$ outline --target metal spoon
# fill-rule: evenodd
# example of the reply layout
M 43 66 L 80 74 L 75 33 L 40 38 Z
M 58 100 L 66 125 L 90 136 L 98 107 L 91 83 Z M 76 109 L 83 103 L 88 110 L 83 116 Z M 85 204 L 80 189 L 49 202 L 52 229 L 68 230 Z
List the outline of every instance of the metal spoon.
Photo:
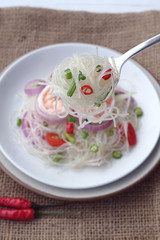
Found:
M 157 35 L 141 43 L 128 51 L 119 57 L 113 58 L 109 58 L 109 61 L 113 67 L 116 67 L 118 74 L 120 77 L 121 69 L 123 65 L 127 60 L 131 58 L 135 55 L 144 50 L 156 44 L 160 43 L 160 34 Z M 115 83 L 115 87 L 116 86 L 119 80 L 119 77 Z M 113 89 L 112 90 L 113 92 Z

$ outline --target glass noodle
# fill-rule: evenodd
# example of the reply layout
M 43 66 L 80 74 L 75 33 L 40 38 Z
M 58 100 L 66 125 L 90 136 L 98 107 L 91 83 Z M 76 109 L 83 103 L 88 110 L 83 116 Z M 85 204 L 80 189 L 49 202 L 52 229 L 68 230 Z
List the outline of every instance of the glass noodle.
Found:
M 114 122 L 110 125 L 106 129 L 95 132 L 84 128 L 80 130 L 78 120 L 74 124 L 74 137 L 76 140 L 74 144 L 71 144 L 64 136 L 63 132 L 66 128 L 67 118 L 62 122 L 54 123 L 50 123 L 46 126 L 44 126 L 44 122 L 42 118 L 38 115 L 35 108 L 36 98 L 35 96 L 32 97 L 24 96 L 23 106 L 19 112 L 19 116 L 23 116 L 27 112 L 25 121 L 27 122 L 26 130 L 28 133 L 27 137 L 24 136 L 24 132 L 19 128 L 17 128 L 17 138 L 20 144 L 22 144 L 27 151 L 35 157 L 42 160 L 43 162 L 47 164 L 65 166 L 71 168 L 80 168 L 88 166 L 99 166 L 104 164 L 111 163 L 112 155 L 113 151 L 119 150 L 123 152 L 129 152 L 129 146 L 128 141 L 122 141 L 121 129 L 118 128 L 118 126 L 123 125 L 125 135 L 127 136 L 127 125 L 130 121 L 137 131 L 138 124 L 137 117 L 133 110 L 135 106 L 135 102 L 131 96 L 123 90 L 124 95 L 112 95 L 114 105 L 120 113 L 123 112 L 123 116 L 119 115 L 116 119 L 116 127 L 114 127 Z M 53 132 L 59 135 L 65 142 L 64 144 L 58 147 L 54 147 L 49 145 L 46 141 L 45 137 L 48 132 Z M 90 151 L 90 147 L 95 143 L 99 148 L 98 152 L 94 153 Z M 85 139 L 82 138 L 82 133 L 87 132 L 89 136 Z M 60 161 L 56 163 L 53 160 L 57 157 L 59 157 L 59 153 L 61 153 L 60 157 Z M 114 133 L 112 136 L 110 133 L 111 129 Z
M 89 54 L 84 54 L 78 55 L 74 54 L 73 57 L 67 58 L 63 61 L 53 70 L 51 81 L 47 83 L 50 84 L 52 88 L 52 95 L 58 98 L 60 97 L 62 101 L 67 115 L 69 114 L 79 118 L 79 127 L 82 128 L 89 123 L 100 123 L 107 120 L 113 120 L 121 114 L 114 104 L 111 106 L 106 106 L 105 100 L 111 96 L 113 90 L 118 78 L 118 73 L 111 65 L 106 57 L 103 58 L 98 56 Z M 68 96 L 67 94 L 74 80 L 75 84 L 75 90 L 72 95 L 73 96 Z M 73 77 L 67 80 L 65 70 L 69 69 Z M 90 95 L 86 89 L 86 93 L 82 90 L 84 86 L 90 87 L 93 91 Z M 86 78 L 83 80 L 79 79 L 79 74 L 81 74 Z M 107 80 L 103 80 L 104 76 L 110 76 Z M 57 112 L 57 114 L 60 118 L 64 117 Z M 87 118 L 87 122 L 83 121 Z M 98 114 L 98 118 L 95 116 Z

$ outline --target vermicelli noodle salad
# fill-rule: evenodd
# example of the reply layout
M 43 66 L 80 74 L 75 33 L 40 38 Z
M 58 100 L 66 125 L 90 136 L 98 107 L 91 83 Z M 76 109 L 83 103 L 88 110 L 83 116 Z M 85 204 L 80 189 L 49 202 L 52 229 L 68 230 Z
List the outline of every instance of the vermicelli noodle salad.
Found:
M 109 163 L 113 158 L 118 159 L 122 157 L 124 153 L 130 151 L 136 144 L 138 140 L 136 136 L 138 129 L 138 118 L 143 115 L 143 111 L 137 104 L 132 93 L 118 87 L 112 91 L 118 78 L 116 70 L 110 65 L 107 59 L 87 54 L 75 55 L 71 58 L 66 59 L 59 65 L 55 68 L 53 72 L 47 80 L 35 79 L 27 83 L 24 89 L 24 98 L 22 106 L 18 113 L 17 128 L 17 133 L 19 141 L 25 148 L 31 154 L 47 163 L 51 163 L 60 166 L 66 166 L 70 168 L 80 168 L 88 166 L 99 166 Z

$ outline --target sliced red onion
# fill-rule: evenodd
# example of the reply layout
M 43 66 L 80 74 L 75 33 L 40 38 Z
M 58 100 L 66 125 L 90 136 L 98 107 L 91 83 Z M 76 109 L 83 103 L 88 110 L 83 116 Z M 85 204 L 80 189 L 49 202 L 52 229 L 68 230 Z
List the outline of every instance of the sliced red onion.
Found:
M 27 95 L 32 96 L 39 94 L 44 88 L 46 85 L 36 86 L 36 82 L 38 85 L 40 82 L 44 83 L 46 82 L 40 79 L 34 79 L 36 80 L 32 80 L 28 82 L 25 86 L 24 91 Z M 33 85 L 35 86 L 37 87 L 33 87 Z
M 28 113 L 29 112 L 25 112 L 24 116 L 23 114 L 22 123 L 22 129 L 25 136 L 26 137 L 28 137 L 29 133 L 28 129 L 27 131 L 28 127 L 27 124 L 26 117 Z
M 24 134 L 26 138 L 29 136 L 29 131 L 28 128 L 29 130 L 28 124 L 26 118 L 26 117 L 28 113 L 29 112 L 25 112 L 24 116 L 23 114 L 22 123 L 22 129 Z M 39 136 L 44 140 L 45 140 L 45 136 L 40 134 L 39 132 L 38 136 Z M 32 139 L 32 144 L 36 144 L 35 143 Z M 33 126 L 34 128 L 35 124 L 33 121 Z
M 53 123 L 58 123 L 62 122 L 66 120 L 68 116 L 67 116 L 63 118 L 59 118 L 58 116 L 54 115 L 50 116 L 52 115 L 48 115 L 42 112 L 39 108 L 38 103 L 38 99 L 37 101 L 38 97 L 36 100 L 35 107 L 36 111 L 39 116 L 39 117 L 48 122 Z
M 84 128 L 92 131 L 95 132 L 106 129 L 107 128 L 111 125 L 113 121 L 111 120 L 104 122 L 100 124 L 88 124 L 84 126 Z
M 118 90 L 116 90 L 117 93 L 121 95 L 121 94 L 125 94 L 125 92 Z M 132 96 L 131 98 L 131 103 L 134 103 L 135 101 L 135 100 Z

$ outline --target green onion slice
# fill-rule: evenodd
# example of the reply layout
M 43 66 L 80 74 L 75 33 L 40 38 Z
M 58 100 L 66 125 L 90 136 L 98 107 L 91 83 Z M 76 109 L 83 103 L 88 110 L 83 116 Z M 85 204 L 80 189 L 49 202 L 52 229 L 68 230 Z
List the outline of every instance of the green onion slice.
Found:
M 89 132 L 82 132 L 82 138 L 85 139 L 87 138 L 89 134 L 87 133 Z
M 85 74 L 84 76 L 83 74 L 80 70 L 79 72 L 78 79 L 81 80 L 85 80 L 86 78 Z
M 69 68 L 64 71 L 66 74 L 65 75 L 67 79 L 72 79 L 72 73 L 70 69 Z
M 88 122 L 88 119 L 84 119 L 84 121 Z
M 98 107 L 102 106 L 101 105 L 101 103 L 95 103 L 97 102 L 93 103 Z
M 76 122 L 76 117 L 74 117 L 70 115 L 68 117 L 68 121 L 71 122 Z
M 59 162 L 61 159 L 62 158 L 58 155 L 63 155 L 63 153 L 61 152 L 59 152 L 57 157 L 56 157 L 52 160 L 55 162 Z
M 76 140 L 75 139 L 72 135 L 67 133 L 64 131 L 63 133 L 65 137 L 70 143 L 74 144 Z
M 54 162 L 58 162 L 62 159 L 60 157 L 56 157 L 53 159 Z
M 22 123 L 22 119 L 18 118 L 17 121 L 17 126 L 20 127 Z
M 67 93 L 67 96 L 71 97 L 75 91 L 76 89 L 76 84 L 74 80 L 73 81 Z
M 139 117 L 143 115 L 143 111 L 140 107 L 136 107 L 134 110 L 135 114 L 136 112 L 137 117 Z
M 91 144 L 90 151 L 95 153 L 98 152 L 99 148 L 98 145 L 94 144 L 92 146 Z
M 49 124 L 45 121 L 43 121 L 43 124 L 46 128 L 48 125 Z
M 96 68 L 96 72 L 100 72 L 102 70 L 102 66 L 101 65 L 97 65 Z
M 112 157 L 116 159 L 120 159 L 122 156 L 122 152 L 120 151 L 113 151 L 112 156 Z
M 109 135 L 112 136 L 114 135 L 114 130 L 110 129 L 112 130 L 109 130 Z

